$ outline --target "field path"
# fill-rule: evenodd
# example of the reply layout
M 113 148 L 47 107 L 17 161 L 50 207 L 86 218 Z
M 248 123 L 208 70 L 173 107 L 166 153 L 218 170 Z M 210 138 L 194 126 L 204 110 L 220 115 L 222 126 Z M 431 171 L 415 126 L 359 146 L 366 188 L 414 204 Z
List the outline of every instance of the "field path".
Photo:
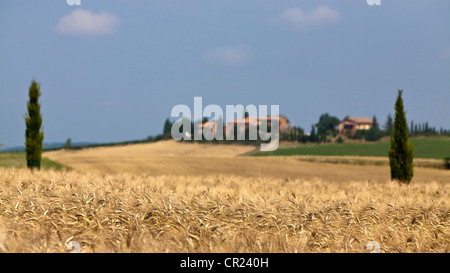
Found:
M 259 178 L 264 178 L 268 177 L 293 179 L 297 178 L 310 180 L 315 179 L 330 181 L 375 181 L 382 182 L 389 181 L 389 166 L 381 166 L 323 163 L 298 161 L 295 157 L 250 157 L 242 155 L 255 150 L 254 146 L 187 143 L 181 143 L 170 140 L 147 144 L 138 144 L 115 147 L 103 147 L 69 151 L 63 150 L 46 152 L 43 156 L 83 172 L 93 172 L 103 174 L 125 173 L 138 174 L 144 173 L 154 175 L 197 175 L 201 176 L 214 175 L 228 175 Z M 450 171 L 416 167 L 413 180 L 445 182 L 450 182 Z

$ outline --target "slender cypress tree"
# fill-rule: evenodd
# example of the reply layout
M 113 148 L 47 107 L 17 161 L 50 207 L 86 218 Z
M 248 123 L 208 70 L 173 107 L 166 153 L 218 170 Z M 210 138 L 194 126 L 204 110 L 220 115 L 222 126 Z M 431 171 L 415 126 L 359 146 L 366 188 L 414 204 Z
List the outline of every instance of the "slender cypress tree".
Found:
M 28 114 L 25 115 L 26 130 L 25 135 L 26 140 L 25 144 L 26 148 L 26 153 L 27 167 L 31 169 L 35 168 L 40 169 L 41 165 L 41 159 L 43 143 L 44 134 L 41 128 L 42 123 L 42 119 L 40 111 L 40 107 L 39 98 L 41 94 L 40 91 L 40 84 L 33 80 L 29 89 L 29 100 L 27 104 L 28 110 Z
M 163 134 L 165 137 L 170 136 L 171 132 L 172 124 L 168 118 L 165 121 L 164 125 Z
M 376 117 L 374 114 L 372 121 L 373 119 L 373 128 L 376 128 L 378 131 L 379 127 L 379 125 Z
M 392 118 L 390 114 L 388 114 L 386 123 L 384 127 L 385 127 L 384 129 L 386 130 L 386 134 L 390 136 L 392 135 L 393 127 L 393 122 Z
M 391 138 L 391 146 L 389 152 L 391 179 L 404 183 L 409 184 L 413 176 L 413 166 L 414 148 L 409 139 L 408 128 L 403 105 L 402 94 L 403 90 L 398 90 L 398 96 L 395 105 L 395 116 L 393 132 Z
M 317 135 L 315 131 L 315 129 L 314 125 L 312 125 L 310 134 L 309 139 L 310 142 L 316 142 L 318 140 Z

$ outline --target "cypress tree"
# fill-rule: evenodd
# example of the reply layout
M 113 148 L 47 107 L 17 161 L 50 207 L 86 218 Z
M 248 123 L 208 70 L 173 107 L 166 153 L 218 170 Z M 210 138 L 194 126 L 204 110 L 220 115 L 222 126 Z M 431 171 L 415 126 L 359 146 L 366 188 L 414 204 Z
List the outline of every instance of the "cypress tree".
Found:
M 164 137 L 170 136 L 171 132 L 172 124 L 168 118 L 165 121 L 164 125 L 163 132 Z
M 297 134 L 297 140 L 298 142 L 302 141 L 303 133 L 302 129 L 300 127 L 296 130 L 298 131 Z
M 398 90 L 398 96 L 395 105 L 395 116 L 393 132 L 391 138 L 391 146 L 389 152 L 391 179 L 404 183 L 409 184 L 413 176 L 413 166 L 414 148 L 409 139 L 408 128 L 403 105 L 402 94 L 403 90 Z
M 391 134 L 392 136 L 393 126 L 393 122 L 392 118 L 390 114 L 388 114 L 386 123 L 384 127 L 385 127 L 384 129 L 386 130 L 386 134 L 390 136 Z
M 40 169 L 44 134 L 41 128 L 42 123 L 42 119 L 40 111 L 40 107 L 39 98 L 41 94 L 40 89 L 40 84 L 33 80 L 29 89 L 29 100 L 27 104 L 28 112 L 25 116 L 26 130 L 25 135 L 25 139 L 27 167 L 31 169 L 35 168 Z
M 312 125 L 310 134 L 309 139 L 310 142 L 315 142 L 319 139 L 318 138 L 316 134 L 314 125 Z
M 374 114 L 372 121 L 373 119 L 373 127 L 371 128 L 376 128 L 378 131 L 379 127 L 379 125 L 376 117 Z

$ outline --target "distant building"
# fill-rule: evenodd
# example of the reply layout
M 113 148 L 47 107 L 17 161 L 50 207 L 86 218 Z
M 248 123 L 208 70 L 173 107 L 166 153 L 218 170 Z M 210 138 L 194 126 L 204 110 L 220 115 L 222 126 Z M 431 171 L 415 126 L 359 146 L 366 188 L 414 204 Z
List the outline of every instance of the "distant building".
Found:
M 248 117 L 244 119 L 236 119 L 229 121 L 225 124 L 223 126 L 223 131 L 226 135 L 226 130 L 227 124 L 233 125 L 234 123 L 239 129 L 239 126 L 243 126 L 240 124 L 244 124 L 245 129 L 249 128 L 251 124 L 260 124 L 260 122 L 266 121 L 267 123 L 267 127 L 271 127 L 272 121 L 272 117 L 270 116 L 266 116 L 268 117 Z M 279 115 L 281 116 L 274 117 L 274 119 L 278 119 L 279 125 L 279 131 L 281 132 L 285 131 L 289 129 L 289 121 L 285 116 Z M 197 125 L 197 130 L 201 130 L 206 127 L 210 127 L 211 133 L 215 133 L 216 128 L 214 127 L 216 126 L 215 122 L 207 122 Z
M 227 122 L 229 123 L 238 125 L 244 123 L 246 129 L 249 128 L 250 124 L 258 124 L 258 126 L 260 122 L 265 121 L 267 122 L 267 126 L 270 127 L 272 122 L 272 117 L 270 116 L 266 116 L 268 117 L 248 117 L 244 119 L 235 119 L 231 121 Z M 279 120 L 279 132 L 284 131 L 288 129 L 289 120 L 285 117 L 281 115 L 274 118 Z
M 349 117 L 347 116 L 339 123 L 338 128 L 340 134 L 348 134 L 353 135 L 358 130 L 367 130 L 371 129 L 373 125 L 373 121 L 371 118 L 353 117 Z

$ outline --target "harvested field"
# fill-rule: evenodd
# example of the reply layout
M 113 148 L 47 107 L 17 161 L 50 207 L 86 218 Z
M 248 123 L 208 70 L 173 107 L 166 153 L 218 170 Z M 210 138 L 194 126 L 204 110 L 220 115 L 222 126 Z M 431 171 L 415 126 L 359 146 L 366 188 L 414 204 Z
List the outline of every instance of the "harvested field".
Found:
M 252 151 L 256 147 L 240 145 L 227 145 L 184 143 L 180 143 L 173 141 L 163 141 L 155 143 L 130 145 L 119 147 L 91 148 L 93 149 L 46 152 L 43 156 L 82 172 L 91 172 L 101 174 L 129 173 L 133 174 L 160 175 L 199 175 L 203 176 L 214 175 L 228 175 L 255 178 L 318 179 L 341 182 L 352 181 L 368 181 L 385 182 L 390 180 L 389 168 L 386 164 L 378 165 L 362 165 L 309 162 L 301 161 L 299 156 L 290 156 L 254 157 L 240 156 Z M 429 182 L 434 181 L 441 182 L 450 181 L 450 171 L 418 167 L 415 171 L 413 181 Z

